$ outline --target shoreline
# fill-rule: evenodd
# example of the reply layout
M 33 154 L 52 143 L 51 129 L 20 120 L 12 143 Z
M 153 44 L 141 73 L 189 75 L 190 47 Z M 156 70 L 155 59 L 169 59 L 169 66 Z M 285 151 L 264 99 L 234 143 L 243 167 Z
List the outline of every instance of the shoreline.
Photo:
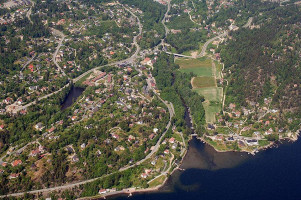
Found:
M 179 168 L 182 163 L 188 151 L 186 148 L 185 153 L 184 153 L 178 166 L 173 169 L 170 173 L 166 174 L 166 178 L 165 179 L 160 185 L 150 188 L 137 189 L 135 188 L 127 188 L 119 191 L 104 193 L 106 194 L 101 194 L 91 197 L 84 197 L 76 199 L 78 200 L 87 200 L 104 199 L 109 198 L 115 196 L 128 195 L 128 197 L 135 195 L 133 194 L 142 193 L 152 193 L 158 191 L 164 186 L 168 179 L 170 175 L 172 175 L 175 171 L 180 170 L 182 171 L 186 169 Z M 166 192 L 167 193 L 170 191 L 161 191 L 162 193 Z M 163 175 L 162 173 L 161 176 Z
M 157 192 L 159 191 L 163 193 L 165 192 L 167 193 L 171 191 L 160 191 L 160 189 L 164 186 L 168 179 L 170 175 L 172 175 L 175 171 L 179 170 L 184 171 L 185 169 L 180 168 L 181 164 L 182 164 L 184 159 L 188 152 L 187 148 L 184 153 L 178 166 L 174 168 L 171 172 L 167 174 L 165 179 L 160 185 L 150 188 L 143 188 L 139 189 L 133 188 L 128 188 L 118 191 L 101 194 L 91 197 L 86 197 L 78 198 L 78 200 L 87 200 L 87 199 L 91 200 L 100 199 L 104 199 L 117 196 L 128 195 L 129 198 L 135 194 L 144 193 L 152 193 Z M 269 145 L 261 147 L 256 150 L 250 151 L 243 150 L 239 151 L 235 150 L 219 150 L 205 140 L 201 137 L 196 137 L 196 139 L 201 141 L 206 144 L 212 147 L 216 152 L 223 153 L 227 152 L 246 153 L 251 154 L 254 156 L 261 151 L 276 147 L 280 144 L 276 144 L 278 143 L 282 143 L 280 142 L 285 141 L 293 142 L 297 141 L 300 133 L 300 130 L 297 134 L 296 132 L 297 137 L 295 138 L 290 138 L 286 137 L 274 142 L 271 142 Z M 192 140 L 192 136 L 188 141 Z
M 276 141 L 271 142 L 269 145 L 264 146 L 260 147 L 255 150 L 250 151 L 246 150 L 239 150 L 241 151 L 233 150 L 220 150 L 215 148 L 215 146 L 214 146 L 208 142 L 202 137 L 198 137 L 198 135 L 196 138 L 201 141 L 210 146 L 217 152 L 221 153 L 228 152 L 235 152 L 240 153 L 238 152 L 252 154 L 254 156 L 261 151 L 275 147 L 273 146 L 278 144 L 276 143 L 281 143 L 283 141 L 288 140 L 286 141 L 296 142 L 298 140 L 301 130 L 298 130 L 296 134 L 296 138 L 285 137 L 280 139 Z

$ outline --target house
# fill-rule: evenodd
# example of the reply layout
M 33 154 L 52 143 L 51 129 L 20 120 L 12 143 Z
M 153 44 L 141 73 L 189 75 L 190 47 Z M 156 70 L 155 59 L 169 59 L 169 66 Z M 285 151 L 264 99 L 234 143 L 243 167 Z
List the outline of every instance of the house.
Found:
M 154 128 L 153 131 L 155 133 L 157 133 L 159 129 L 158 128 Z
M 24 102 L 23 101 L 21 98 L 17 100 L 17 104 L 20 105 Z
M 15 160 L 10 164 L 14 167 L 17 166 L 23 163 L 22 162 L 21 160 Z
M 254 139 L 249 139 L 251 140 L 246 140 L 246 143 L 250 146 L 254 146 L 259 145 L 258 140 Z
M 145 177 L 146 179 L 148 175 L 146 173 L 142 173 L 141 176 L 141 177 L 145 179 Z
M 28 68 L 32 73 L 34 71 L 34 67 L 31 63 L 28 67 Z
M 77 116 L 72 116 L 71 120 L 73 121 L 77 119 Z
M 114 133 L 111 134 L 113 138 L 118 140 L 119 139 L 119 135 Z
M 164 149 L 164 154 L 169 154 L 169 150 L 167 148 L 165 151 Z
M 172 138 L 169 139 L 169 143 L 174 144 L 175 140 L 176 139 L 172 137 Z
M 152 140 L 155 136 L 155 134 L 153 133 L 149 135 L 149 139 Z
M 78 154 L 77 156 L 76 154 L 72 157 L 71 161 L 72 159 L 72 162 L 78 162 L 79 160 Z
M 9 179 L 13 179 L 19 177 L 19 173 L 13 173 L 9 175 Z
M 99 194 L 103 194 L 107 193 L 106 189 L 100 189 L 99 192 Z
M 0 126 L 0 130 L 4 130 L 4 125 L 2 123 Z
M 55 127 L 51 127 L 48 131 L 50 133 L 52 133 L 55 129 Z
M 37 149 L 33 150 L 32 150 L 29 156 L 33 156 L 32 157 L 36 156 L 41 152 Z
M 172 145 L 172 149 L 176 149 L 178 145 L 179 144 L 175 143 Z
M 8 97 L 3 101 L 7 104 L 8 104 L 12 103 L 13 99 L 9 97 Z
M 136 139 L 135 138 L 135 137 L 131 135 L 128 137 L 128 142 L 130 142 Z
M 42 131 L 44 127 L 42 123 L 40 121 L 39 123 L 35 125 L 35 129 L 37 130 Z
M 81 144 L 80 148 L 81 147 L 83 150 L 86 146 L 86 145 L 85 143 Z

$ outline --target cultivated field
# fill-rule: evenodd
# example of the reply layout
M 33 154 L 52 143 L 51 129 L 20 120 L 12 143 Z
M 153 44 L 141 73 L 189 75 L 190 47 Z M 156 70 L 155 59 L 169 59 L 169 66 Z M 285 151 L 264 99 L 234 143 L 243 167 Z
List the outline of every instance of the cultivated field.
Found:
M 214 87 L 216 86 L 216 82 L 214 77 L 211 77 L 203 76 L 201 77 L 194 77 L 192 81 L 192 87 L 195 88 L 199 88 Z
M 205 102 L 203 104 L 206 114 L 206 123 L 214 123 L 216 119 L 215 118 L 215 114 L 221 111 L 221 104 L 222 100 L 223 92 L 222 88 L 218 88 L 216 84 L 216 78 L 219 79 L 221 78 L 222 65 L 217 62 L 205 57 L 198 59 L 194 59 L 180 58 L 176 60 L 176 64 L 179 64 L 181 72 L 188 73 L 192 72 L 197 76 L 192 79 L 191 83 L 194 90 L 205 98 Z
M 198 76 L 212 76 L 212 71 L 211 60 L 209 59 L 185 59 L 181 58 L 176 60 L 176 64 L 179 64 L 181 72 L 188 73 L 192 72 Z

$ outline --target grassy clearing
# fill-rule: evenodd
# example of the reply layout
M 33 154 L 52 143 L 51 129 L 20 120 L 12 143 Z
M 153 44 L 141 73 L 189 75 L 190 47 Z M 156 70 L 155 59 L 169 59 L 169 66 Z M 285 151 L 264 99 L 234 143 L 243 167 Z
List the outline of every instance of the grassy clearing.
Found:
M 155 179 L 149 183 L 149 187 L 154 187 L 159 185 L 163 183 L 166 177 L 167 176 L 163 175 Z
M 212 69 L 210 68 L 205 68 L 199 67 L 201 68 L 192 68 L 180 69 L 181 72 L 186 73 L 191 73 L 191 72 L 195 74 L 197 76 L 211 76 L 212 74 Z
M 192 84 L 193 88 L 200 88 L 211 87 L 215 87 L 216 85 L 215 78 L 211 77 L 197 77 L 193 78 Z
M 199 88 L 194 90 L 201 95 L 203 95 L 206 101 L 202 103 L 204 107 L 205 111 L 206 117 L 206 122 L 209 123 L 213 123 L 216 121 L 215 114 L 221 111 L 221 106 L 222 92 L 222 88 L 214 87 L 209 87 L 205 88 Z
M 203 95 L 204 96 L 206 100 L 211 101 L 221 102 L 222 96 L 222 88 L 216 87 L 209 87 L 205 88 L 199 88 L 194 90 L 201 95 Z
M 179 64 L 180 68 L 180 72 L 181 71 L 185 73 L 191 73 L 191 72 L 197 75 L 198 76 L 212 76 L 212 67 L 211 60 L 206 58 L 194 59 L 185 59 L 181 58 L 176 60 L 176 64 Z
M 204 67 L 211 68 L 211 60 L 209 59 L 204 58 L 196 59 L 194 59 L 180 58 L 176 60 L 176 64 L 179 64 L 181 68 L 181 69 L 194 68 L 199 68 Z

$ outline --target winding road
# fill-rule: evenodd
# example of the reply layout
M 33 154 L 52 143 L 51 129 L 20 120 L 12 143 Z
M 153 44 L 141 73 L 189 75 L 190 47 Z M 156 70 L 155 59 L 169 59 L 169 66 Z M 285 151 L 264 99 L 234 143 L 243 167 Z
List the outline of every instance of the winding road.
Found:
M 64 76 L 67 76 L 63 69 L 60 67 L 56 60 L 56 55 L 57 57 L 58 52 L 62 45 L 62 43 L 64 40 L 66 36 L 60 31 L 55 29 L 52 29 L 52 31 L 53 35 L 58 36 L 61 38 L 59 41 L 58 45 L 55 52 L 54 51 L 53 57 L 52 59 L 54 63 Z
M 222 38 L 226 36 L 229 32 L 230 31 L 226 31 L 212 38 L 207 41 L 206 42 L 203 46 L 200 54 L 196 56 L 189 56 L 181 54 L 172 53 L 170 52 L 165 52 L 168 54 L 172 54 L 179 57 L 190 58 L 198 58 L 202 57 L 206 55 L 206 51 L 209 44 L 214 41 L 220 38 Z M 253 17 L 251 17 L 247 20 L 249 21 L 242 27 L 245 28 L 246 28 L 250 26 L 253 20 Z
M 99 69 L 106 66 L 110 66 L 117 65 L 125 63 L 133 63 L 137 58 L 140 51 L 140 47 L 137 42 L 137 38 L 142 35 L 142 30 L 143 28 L 139 18 L 130 10 L 124 6 L 123 6 L 126 10 L 132 14 L 138 21 L 139 31 L 138 35 L 134 36 L 133 40 L 133 44 L 136 46 L 136 50 L 134 54 L 130 57 L 124 60 L 116 62 L 101 66 L 91 69 L 77 77 L 73 79 L 73 83 L 75 83 L 90 73 L 97 69 Z M 52 29 L 53 34 L 58 36 L 61 37 L 61 38 L 52 59 L 55 64 L 63 74 L 65 77 L 66 75 L 65 73 L 62 69 L 58 64 L 56 60 L 56 56 L 60 48 L 65 37 L 65 35 L 61 32 L 55 29 Z M 14 115 L 24 109 L 28 108 L 36 103 L 36 100 L 25 105 L 19 106 L 16 102 L 6 107 L 6 110 L 13 110 L 11 111 Z M 61 91 L 65 88 L 68 87 L 70 83 L 68 83 L 60 89 L 59 90 L 54 92 L 38 98 L 38 101 L 45 99 L 52 96 L 52 95 L 56 94 Z M 14 107 L 14 109 L 7 109 L 10 107 Z

